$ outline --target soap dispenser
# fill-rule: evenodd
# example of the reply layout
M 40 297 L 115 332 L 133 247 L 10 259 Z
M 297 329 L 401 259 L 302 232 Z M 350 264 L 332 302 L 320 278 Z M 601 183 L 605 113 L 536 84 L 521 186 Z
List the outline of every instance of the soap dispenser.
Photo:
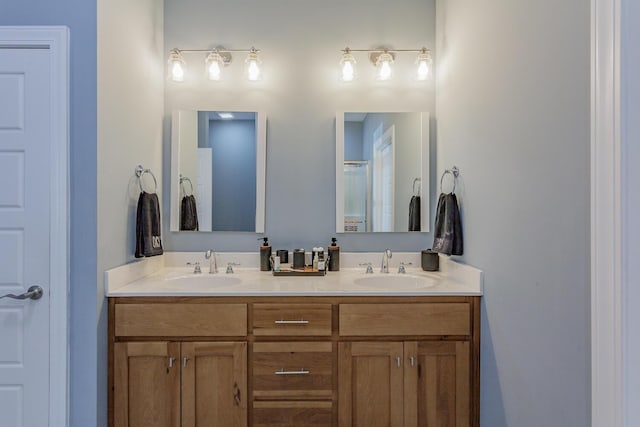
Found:
M 329 271 L 340 271 L 340 248 L 337 244 L 337 239 L 333 236 L 331 245 L 328 248 L 329 259 L 328 266 Z
M 263 243 L 260 249 L 260 271 L 270 271 L 271 269 L 270 261 L 272 253 L 272 248 L 269 244 L 268 237 L 263 237 Z

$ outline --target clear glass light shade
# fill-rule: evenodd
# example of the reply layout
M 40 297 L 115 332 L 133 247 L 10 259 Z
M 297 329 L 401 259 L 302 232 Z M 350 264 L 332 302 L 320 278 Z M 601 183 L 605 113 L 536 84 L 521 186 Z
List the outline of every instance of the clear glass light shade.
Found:
M 432 74 L 433 61 L 428 50 L 423 50 L 418 56 L 416 62 L 417 66 L 417 71 L 416 76 L 417 80 L 422 81 L 428 80 Z
M 340 62 L 341 68 L 341 79 L 346 82 L 354 81 L 355 77 L 355 66 L 356 62 L 355 59 L 348 49 L 344 51 L 342 58 Z
M 261 70 L 260 66 L 262 63 L 258 57 L 256 50 L 252 48 L 245 61 L 246 76 L 249 81 L 257 81 L 261 79 Z
M 168 62 L 168 79 L 176 82 L 180 82 L 184 81 L 185 71 L 185 62 L 182 57 L 179 51 L 175 50 L 171 50 Z
M 376 76 L 377 80 L 385 81 L 391 79 L 392 75 L 392 69 L 391 65 L 393 62 L 393 56 L 387 52 L 382 52 L 379 56 L 376 62 Z
M 213 81 L 217 81 L 221 80 L 222 72 L 223 67 L 224 69 L 224 61 L 221 55 L 217 51 L 212 51 L 208 56 L 205 61 L 206 65 L 206 69 L 208 78 Z

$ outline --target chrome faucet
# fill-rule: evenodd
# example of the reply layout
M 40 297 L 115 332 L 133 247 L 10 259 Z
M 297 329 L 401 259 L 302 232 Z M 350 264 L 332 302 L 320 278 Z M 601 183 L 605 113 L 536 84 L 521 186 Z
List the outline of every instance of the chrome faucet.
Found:
M 389 259 L 392 258 L 392 251 L 389 249 L 385 249 L 383 253 L 383 255 L 381 265 L 381 273 L 389 273 Z
M 209 260 L 209 272 L 210 274 L 217 273 L 218 271 L 217 266 L 216 253 L 212 250 L 207 250 L 205 254 L 205 258 Z
M 239 266 L 240 264 L 241 263 L 230 262 L 227 264 L 226 273 L 228 274 L 232 274 L 234 273 L 233 266 Z

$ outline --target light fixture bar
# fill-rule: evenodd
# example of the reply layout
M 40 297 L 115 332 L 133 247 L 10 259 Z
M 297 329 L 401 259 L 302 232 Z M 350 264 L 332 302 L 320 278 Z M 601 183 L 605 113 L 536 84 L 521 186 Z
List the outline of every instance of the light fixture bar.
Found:
M 390 80 L 393 74 L 392 65 L 395 62 L 397 53 L 413 52 L 418 54 L 415 63 L 418 66 L 416 72 L 416 80 L 421 81 L 427 81 L 432 75 L 432 65 L 431 50 L 424 47 L 417 49 L 394 49 L 385 47 L 381 47 L 373 49 L 354 49 L 347 47 L 341 50 L 342 54 L 342 58 L 340 62 L 341 70 L 341 76 L 343 81 L 348 82 L 355 80 L 355 67 L 356 61 L 352 53 L 355 52 L 362 52 L 369 53 L 370 62 L 377 68 L 376 79 L 380 81 Z
M 205 53 L 206 55 L 204 60 L 206 73 L 209 80 L 218 81 L 222 79 L 223 72 L 222 69 L 230 65 L 232 61 L 232 53 L 248 53 L 245 63 L 247 80 L 254 81 L 260 80 L 262 75 L 260 67 L 261 61 L 258 55 L 261 51 L 252 46 L 250 49 L 228 49 L 220 46 L 210 49 L 181 49 L 175 48 L 170 51 L 168 63 L 168 78 L 173 81 L 178 82 L 184 81 L 186 62 L 183 57 L 183 54 L 198 53 Z
M 205 49 L 176 49 L 171 50 L 181 53 L 199 53 L 216 51 L 220 53 L 247 53 L 252 52 L 258 53 L 262 52 L 258 49 L 225 49 L 221 48 Z

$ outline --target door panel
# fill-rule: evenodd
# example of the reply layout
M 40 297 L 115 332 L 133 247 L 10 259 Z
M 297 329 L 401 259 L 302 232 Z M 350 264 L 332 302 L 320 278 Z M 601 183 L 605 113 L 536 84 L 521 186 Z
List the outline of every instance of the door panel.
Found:
M 247 425 L 247 342 L 219 342 L 209 343 L 195 342 L 182 344 L 182 427 L 189 427 L 228 426 L 242 427 Z
M 405 358 L 414 357 L 415 363 L 414 370 L 407 364 L 405 376 L 405 427 L 468 427 L 470 423 L 469 413 L 470 407 L 470 355 L 468 342 L 410 342 L 405 344 Z
M 39 284 L 45 292 L 40 301 L 0 299 L 0 405 L 1 423 L 17 427 L 49 426 L 49 328 L 44 326 L 49 325 L 50 191 L 51 112 L 50 70 L 51 52 L 47 49 L 0 49 L 0 295 L 25 293 L 31 285 Z M 32 410 L 35 401 L 40 410 Z
M 116 343 L 114 349 L 114 427 L 175 427 L 180 425 L 180 367 L 179 362 L 180 350 L 179 343 L 157 342 L 131 342 L 127 343 Z
M 402 367 L 403 353 L 403 344 L 399 342 L 344 342 L 339 344 L 339 425 L 345 427 L 394 427 L 403 425 L 403 371 Z

